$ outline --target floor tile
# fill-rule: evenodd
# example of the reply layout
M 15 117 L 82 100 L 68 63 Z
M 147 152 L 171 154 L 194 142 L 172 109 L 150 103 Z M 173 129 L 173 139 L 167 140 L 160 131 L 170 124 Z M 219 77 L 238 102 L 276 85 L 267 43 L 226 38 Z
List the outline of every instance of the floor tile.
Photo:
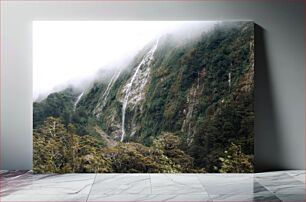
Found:
M 198 194 L 207 195 L 207 193 L 203 186 L 200 183 L 196 176 L 197 175 L 179 174 L 151 174 L 152 194 L 161 194 L 172 195 L 189 194 L 187 195 Z
M 238 194 L 245 195 L 252 195 L 254 190 L 254 184 L 253 175 L 237 174 L 205 174 L 203 175 L 199 175 L 197 176 L 201 183 L 209 194 L 212 195 L 227 194 L 240 195 Z
M 11 180 L 9 181 L 19 179 L 24 177 L 25 176 L 33 175 L 33 173 L 29 171 L 3 171 L 5 172 L 1 172 L 0 177 L 0 181 Z
M 253 194 L 255 195 L 236 195 L 229 194 L 225 195 L 210 195 L 210 196 L 214 202 L 254 202 L 260 201 L 265 202 L 281 202 L 281 200 L 273 194 L 261 195 Z
M 0 175 L 4 174 L 5 173 L 9 171 L 7 170 L 0 170 Z
M 51 195 L 37 195 L 33 194 L 27 195 L 16 195 L 14 194 L 12 195 L 1 197 L 1 202 L 33 202 L 57 202 L 55 201 L 62 202 L 86 202 L 88 195 L 59 195 L 55 194 Z
M 94 195 L 102 195 L 106 194 L 110 195 L 127 194 L 151 194 L 151 191 L 150 178 L 149 174 L 97 174 L 96 178 L 91 190 L 91 194 Z
M 270 191 L 265 187 L 258 182 L 254 180 L 253 187 L 253 194 L 259 194 L 257 195 L 264 194 L 262 195 L 271 194 L 273 193 Z
M 294 171 L 290 171 L 286 172 L 287 174 L 293 177 L 293 178 L 302 182 L 305 183 L 306 175 L 305 176 L 305 171 L 296 170 Z
M 284 202 L 305 202 L 305 195 L 306 193 L 302 194 L 277 194 L 277 197 L 281 199 Z
M 22 174 L 15 172 L 14 173 L 10 172 L 9 173 L 5 173 L 1 178 L 0 183 L 1 183 L 0 196 L 4 196 L 9 194 L 13 194 L 14 192 L 30 186 L 36 181 L 42 178 L 44 178 L 50 176 L 50 174 L 42 175 L 34 175 L 31 173 L 22 173 Z
M 90 195 L 88 201 L 89 202 L 113 202 L 128 202 L 132 201 L 143 202 L 143 201 L 150 202 L 168 202 L 166 201 L 173 202 L 210 202 L 213 200 L 210 200 L 208 196 L 204 194 L 204 195 L 199 194 L 193 195 L 153 195 L 155 194 L 147 195 L 141 195 L 134 194 L 130 195 L 97 195 L 99 196 L 94 195 Z
M 19 195 L 28 195 L 32 194 L 39 195 L 50 195 L 55 194 L 53 195 L 76 194 L 88 194 L 93 183 L 94 182 L 95 174 L 64 174 L 60 175 L 52 174 L 48 174 L 44 175 L 30 175 L 26 177 L 21 178 L 5 182 L 6 183 L 1 190 L 1 196 L 10 194 Z
M 276 171 L 272 172 L 267 172 L 257 173 L 254 175 L 255 179 L 261 180 L 265 180 L 265 179 L 269 180 L 273 180 L 288 179 L 292 179 L 292 176 L 288 175 L 288 172 L 290 171 Z
M 304 183 L 294 178 L 286 173 L 279 173 L 281 174 L 266 176 L 256 177 L 256 181 L 258 181 L 261 185 L 265 186 L 268 190 L 276 194 L 303 194 L 306 192 Z
M 304 201 L 306 191 L 303 179 L 305 175 L 305 171 L 284 171 L 253 174 L 65 174 L 61 175 L 55 174 L 36 174 L 26 171 L 6 171 L 0 173 L 1 192 L 0 190 L 1 201 L 36 201 L 56 201 L 60 202 L 71 201 L 89 201 L 97 202 L 116 201 L 122 202 L 129 201 L 147 201 L 151 202 L 168 201 L 178 202 L 183 201 L 189 202 L 206 201 L 225 201 L 229 202 L 244 201 L 251 201 L 300 202 Z
M 265 194 L 267 195 L 259 194 L 254 194 L 253 199 L 253 201 L 257 202 L 261 201 L 262 202 L 282 202 L 276 195 L 272 194 Z

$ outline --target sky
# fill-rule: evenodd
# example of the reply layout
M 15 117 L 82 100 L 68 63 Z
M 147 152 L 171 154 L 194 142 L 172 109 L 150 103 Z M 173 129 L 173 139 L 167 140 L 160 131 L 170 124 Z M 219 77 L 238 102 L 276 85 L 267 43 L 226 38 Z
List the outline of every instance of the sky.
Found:
M 148 43 L 156 38 L 163 33 L 172 31 L 191 22 L 175 21 L 33 21 L 33 99 L 35 100 L 40 96 L 45 96 L 50 93 L 58 90 L 62 87 L 93 77 L 97 71 L 105 68 L 109 68 L 111 64 L 117 63 L 135 54 Z M 207 22 L 209 25 L 215 22 Z

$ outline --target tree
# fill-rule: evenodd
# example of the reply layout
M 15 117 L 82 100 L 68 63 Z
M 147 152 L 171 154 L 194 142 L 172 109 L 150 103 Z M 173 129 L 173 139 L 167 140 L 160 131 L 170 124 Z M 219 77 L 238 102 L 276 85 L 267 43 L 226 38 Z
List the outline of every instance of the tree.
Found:
M 34 129 L 33 137 L 34 149 L 33 162 L 34 160 L 34 172 L 50 172 L 54 173 L 61 172 L 73 172 L 73 156 L 71 152 L 70 148 L 73 147 L 74 143 L 70 136 L 67 132 L 67 130 L 61 122 L 59 118 L 49 117 L 39 129 Z
M 175 135 L 172 133 L 164 133 L 155 140 L 154 141 L 152 146 L 157 154 L 158 158 L 157 160 L 163 162 L 163 161 L 171 165 L 173 169 L 179 172 L 191 172 L 193 168 L 193 158 L 186 154 L 181 150 L 179 149 L 180 141 L 179 137 Z
M 219 170 L 219 172 L 224 173 L 232 172 L 233 173 L 245 173 L 254 172 L 253 161 L 253 155 L 247 155 L 241 152 L 241 146 L 238 146 L 233 143 L 231 143 L 231 145 L 224 152 L 224 153 L 223 157 L 219 157 L 220 162 L 221 160 L 222 166 Z
M 64 126 L 59 118 L 49 117 L 40 128 L 34 130 L 33 136 L 34 148 L 34 153 L 33 157 L 34 165 L 33 172 L 42 173 L 48 172 L 55 173 L 78 172 L 111 172 L 112 170 L 109 162 L 101 154 L 102 145 L 93 137 L 86 135 L 81 137 L 75 134 L 75 126 L 71 124 L 68 125 L 68 129 Z

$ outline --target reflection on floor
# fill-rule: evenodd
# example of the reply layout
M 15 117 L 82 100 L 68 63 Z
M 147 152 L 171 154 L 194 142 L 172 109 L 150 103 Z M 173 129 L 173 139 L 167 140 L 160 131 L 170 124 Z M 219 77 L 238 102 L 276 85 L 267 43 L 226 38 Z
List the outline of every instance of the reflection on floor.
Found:
M 59 201 L 63 202 L 78 201 L 93 201 L 97 202 L 112 201 L 120 202 L 129 201 L 150 201 L 154 202 L 165 201 L 188 201 L 192 202 L 205 201 L 225 201 L 232 202 L 241 201 L 245 202 L 252 201 L 273 201 L 296 202 L 305 201 L 305 171 L 296 171 L 283 171 L 252 174 L 65 174 L 61 175 L 57 174 L 45 174 L 41 175 L 33 174 L 28 171 L 1 171 L 0 192 L 0 201 Z

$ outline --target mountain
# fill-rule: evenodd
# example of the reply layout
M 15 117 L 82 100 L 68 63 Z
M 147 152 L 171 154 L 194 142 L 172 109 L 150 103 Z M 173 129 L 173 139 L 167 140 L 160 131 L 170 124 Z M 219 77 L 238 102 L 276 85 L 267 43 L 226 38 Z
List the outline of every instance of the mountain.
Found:
M 165 134 L 172 134 L 180 139 L 179 149 L 191 157 L 194 163 L 193 168 L 204 169 L 209 172 L 238 172 L 233 168 L 235 163 L 247 167 L 244 171 L 251 171 L 253 166 L 252 159 L 254 152 L 254 25 L 250 22 L 227 22 L 216 25 L 212 30 L 203 32 L 200 36 L 190 38 L 169 34 L 164 35 L 152 41 L 124 68 L 112 68 L 93 81 L 91 86 L 82 92 L 77 92 L 70 88 L 63 91 L 51 94 L 43 101 L 34 103 L 34 129 L 39 129 L 48 117 L 59 117 L 67 128 L 70 123 L 75 126 L 77 136 L 89 135 L 96 138 L 105 147 L 134 143 L 150 147 Z M 238 162 L 242 157 L 246 159 L 247 163 L 242 164 Z

